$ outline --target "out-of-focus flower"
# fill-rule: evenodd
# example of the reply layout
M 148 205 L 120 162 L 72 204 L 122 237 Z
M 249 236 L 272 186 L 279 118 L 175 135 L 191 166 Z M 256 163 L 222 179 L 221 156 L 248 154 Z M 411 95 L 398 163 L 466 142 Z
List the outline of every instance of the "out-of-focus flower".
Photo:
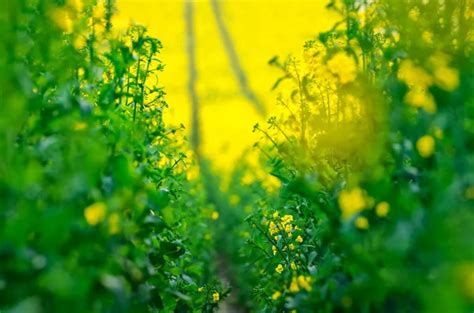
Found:
M 312 289 L 311 285 L 311 281 L 310 277 L 306 276 L 300 275 L 297 279 L 299 286 L 307 291 L 311 291 Z
M 101 202 L 97 202 L 87 207 L 84 211 L 84 215 L 88 224 L 92 225 L 96 225 L 102 221 L 104 220 L 106 213 L 106 207 L 105 203 Z
M 275 291 L 272 295 L 271 297 L 274 301 L 280 298 L 282 294 L 281 293 L 280 291 Z
M 278 265 L 275 269 L 276 272 L 280 274 L 283 272 L 284 268 L 282 264 L 278 264 Z
M 345 53 L 343 52 L 339 52 L 330 59 L 327 63 L 329 69 L 333 74 L 337 76 L 342 84 L 346 84 L 350 82 L 354 81 L 357 75 L 357 66 L 355 60 Z
M 118 213 L 113 213 L 109 216 L 108 220 L 109 232 L 109 234 L 116 234 L 120 232 L 120 218 Z
M 369 228 L 369 222 L 367 218 L 362 216 L 358 216 L 355 221 L 355 225 L 358 229 L 362 229 L 364 230 Z
M 296 239 L 296 242 L 301 243 L 303 242 L 303 239 L 299 234 Z
M 427 158 L 431 156 L 434 153 L 435 141 L 433 137 L 429 135 L 425 135 L 418 139 L 416 143 L 416 147 L 418 152 L 422 157 Z
M 377 216 L 381 217 L 385 217 L 387 216 L 390 209 L 390 205 L 387 202 L 383 201 L 379 203 L 378 203 L 376 207 L 376 212 Z
M 296 277 L 293 277 L 289 287 L 290 292 L 295 293 L 299 292 L 300 290 L 297 279 Z
M 340 207 L 342 211 L 342 219 L 347 220 L 365 208 L 366 204 L 364 192 L 361 188 L 356 187 L 350 190 L 343 190 L 339 195 L 338 201 Z

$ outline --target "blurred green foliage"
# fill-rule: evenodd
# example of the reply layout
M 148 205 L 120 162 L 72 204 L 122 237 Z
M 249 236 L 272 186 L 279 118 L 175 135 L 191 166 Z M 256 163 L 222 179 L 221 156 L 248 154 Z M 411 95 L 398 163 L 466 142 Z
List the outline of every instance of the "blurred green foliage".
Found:
M 303 58 L 272 59 L 270 63 L 282 70 L 283 75 L 275 85 L 283 113 L 268 120 L 268 128 L 257 124 L 254 131 L 263 137 L 257 146 L 271 174 L 279 178 L 283 185 L 278 193 L 268 193 L 260 182 L 243 183 L 246 175 L 255 169 L 242 163 L 236 170 L 230 188 L 240 200 L 224 218 L 229 221 L 224 229 L 231 232 L 234 248 L 225 250 L 235 262 L 232 267 L 242 302 L 253 312 L 471 312 L 474 308 L 474 154 L 474 102 L 472 1 L 345 0 L 329 2 L 328 7 L 340 13 L 341 19 L 332 29 L 305 45 Z M 237 218 L 243 219 L 244 211 L 251 212 L 245 219 L 248 225 L 232 223 Z
M 28 313 L 47 312 L 171 312 L 211 311 L 218 305 L 212 294 L 220 291 L 212 272 L 212 238 L 197 240 L 209 233 L 208 218 L 202 212 L 208 204 L 199 181 L 187 179 L 185 171 L 195 166 L 187 156 L 181 130 L 164 125 L 161 114 L 167 105 L 164 99 L 165 92 L 157 81 L 164 66 L 158 58 L 162 46 L 160 41 L 147 35 L 146 28 L 134 25 L 125 30 L 117 30 L 113 25 L 113 2 L 32 0 L 1 1 L 0 8 L 0 86 L 0 311 Z
M 113 25 L 114 1 L 7 0 L 0 3 L 0 194 L 0 310 L 7 312 L 213 312 L 228 293 L 216 279 L 215 259 L 231 269 L 230 279 L 240 307 L 256 312 L 471 312 L 474 308 L 474 154 L 473 1 L 361 0 L 330 1 L 328 8 L 339 13 L 341 20 L 331 29 L 305 44 L 303 58 L 272 59 L 270 63 L 281 70 L 282 76 L 275 84 L 282 113 L 269 119 L 267 127 L 256 125 L 254 131 L 263 138 L 255 145 L 263 164 L 239 163 L 229 183 L 229 194 L 221 193 L 219 176 L 214 177 L 203 159 L 201 173 L 207 179 L 206 188 L 198 178 L 199 171 L 185 145 L 181 129 L 164 125 L 162 115 L 167 105 L 158 79 L 164 67 L 159 58 L 162 42 L 148 35 L 145 28 L 134 24 L 123 30 Z M 279 189 L 258 177 L 263 167 L 282 183 Z

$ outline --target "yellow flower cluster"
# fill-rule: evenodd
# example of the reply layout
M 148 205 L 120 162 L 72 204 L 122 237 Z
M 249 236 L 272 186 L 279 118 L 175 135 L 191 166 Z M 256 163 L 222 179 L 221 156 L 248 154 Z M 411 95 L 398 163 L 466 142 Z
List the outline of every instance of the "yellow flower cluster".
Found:
M 338 200 L 342 213 L 343 220 L 348 220 L 350 219 L 362 211 L 366 209 L 371 209 L 374 204 L 374 199 L 366 195 L 366 193 L 362 188 L 356 187 L 350 190 L 344 190 L 340 192 Z M 377 216 L 382 217 L 386 217 L 390 211 L 390 207 L 389 203 L 385 201 L 380 201 L 375 207 L 375 212 Z M 355 226 L 360 229 L 369 229 L 369 221 L 366 217 L 362 216 L 358 216 L 354 222 Z
M 428 73 L 424 68 L 416 64 L 411 60 L 405 60 L 401 62 L 398 73 L 398 78 L 406 83 L 409 88 L 404 100 L 406 103 L 415 107 L 423 108 L 426 112 L 433 113 L 436 111 L 436 104 L 432 95 L 428 89 L 434 84 L 443 89 L 450 92 L 458 88 L 460 82 L 459 79 L 459 71 L 456 69 L 449 66 L 450 58 L 446 55 L 441 53 L 437 53 L 432 56 L 429 59 L 428 65 L 431 69 L 432 74 Z M 425 40 L 431 40 L 429 34 L 427 34 Z
M 311 283 L 311 278 L 308 276 L 298 275 L 300 276 L 295 276 L 293 277 L 289 287 L 289 291 L 293 293 L 297 293 L 301 290 L 311 291 L 312 290 Z
M 459 71 L 456 69 L 449 66 L 450 61 L 448 56 L 444 54 L 438 53 L 429 58 L 430 65 L 433 69 L 433 74 L 435 83 L 441 88 L 447 91 L 453 91 L 458 88 L 460 82 L 459 77 Z
M 338 77 L 341 84 L 346 84 L 355 80 L 357 75 L 357 66 L 355 60 L 344 52 L 339 52 L 332 57 L 327 63 L 329 69 L 334 75 Z
M 214 302 L 218 302 L 220 299 L 220 295 L 216 290 L 214 293 L 213 291 L 212 297 Z
M 433 81 L 432 77 L 421 67 L 416 65 L 412 60 L 404 60 L 400 65 L 398 73 L 398 79 L 405 82 L 408 86 L 409 90 L 405 96 L 404 100 L 406 103 L 415 107 L 423 108 L 427 112 L 434 113 L 436 110 L 436 104 L 432 95 L 427 89 L 432 85 Z

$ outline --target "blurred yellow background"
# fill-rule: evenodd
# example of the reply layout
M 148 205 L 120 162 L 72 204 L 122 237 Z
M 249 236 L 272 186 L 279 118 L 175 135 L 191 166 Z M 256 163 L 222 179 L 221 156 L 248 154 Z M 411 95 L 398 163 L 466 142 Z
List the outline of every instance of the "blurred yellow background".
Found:
M 321 31 L 328 29 L 334 24 L 335 14 L 325 9 L 326 0 L 219 0 L 223 20 L 232 40 L 243 71 L 247 77 L 250 87 L 266 107 L 267 116 L 261 116 L 250 101 L 245 98 L 241 91 L 237 78 L 234 73 L 212 9 L 211 0 L 193 1 L 197 81 L 196 88 L 200 106 L 201 148 L 203 155 L 212 160 L 216 168 L 220 170 L 230 169 L 241 153 L 258 139 L 252 132 L 253 125 L 258 122 L 263 123 L 275 110 L 275 95 L 270 89 L 281 73 L 267 64 L 274 55 L 285 57 L 290 54 L 300 54 L 305 41 L 312 39 Z M 118 0 L 118 19 L 123 22 L 133 21 L 147 26 L 151 34 L 162 40 L 164 47 L 161 58 L 166 65 L 160 84 L 165 86 L 170 107 L 164 119 L 173 124 L 183 123 L 190 132 L 191 104 L 187 87 L 189 76 L 186 42 L 187 38 L 185 14 L 186 0 Z

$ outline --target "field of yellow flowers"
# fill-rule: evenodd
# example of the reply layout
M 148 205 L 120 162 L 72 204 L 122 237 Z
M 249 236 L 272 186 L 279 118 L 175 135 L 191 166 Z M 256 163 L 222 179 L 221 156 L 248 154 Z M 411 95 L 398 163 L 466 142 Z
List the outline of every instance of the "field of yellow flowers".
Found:
M 0 312 L 15 313 L 78 312 L 292 312 L 404 312 L 474 312 L 474 4 L 472 0 L 65 0 L 8 0 L 0 2 L 0 301 Z

